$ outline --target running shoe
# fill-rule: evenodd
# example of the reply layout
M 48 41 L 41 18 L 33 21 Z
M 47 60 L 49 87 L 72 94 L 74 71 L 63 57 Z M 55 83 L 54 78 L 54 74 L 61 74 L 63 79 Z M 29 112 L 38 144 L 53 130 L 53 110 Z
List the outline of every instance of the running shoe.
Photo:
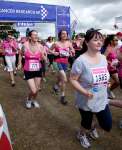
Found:
M 91 146 L 91 145 L 86 135 L 87 134 L 82 134 L 79 132 L 78 131 L 77 138 L 82 146 L 85 148 L 90 148 Z
M 66 105 L 68 103 L 65 98 L 65 96 L 61 96 L 60 100 L 61 104 Z
M 119 128 L 122 129 L 122 120 L 120 120 L 119 124 Z
M 14 87 L 15 85 L 15 81 L 11 81 L 11 86 Z
M 59 89 L 54 86 L 53 89 L 54 92 L 57 96 L 59 93 Z
M 47 81 L 46 78 L 43 78 L 43 80 L 46 84 Z
M 25 104 L 27 109 L 31 109 L 32 107 L 32 101 L 30 100 L 26 100 L 26 104 Z
M 26 78 L 24 74 L 23 79 L 24 81 Z
M 31 102 L 33 107 L 38 108 L 40 108 L 40 106 L 38 102 L 34 100 L 32 101 Z
M 94 140 L 99 138 L 99 135 L 95 127 L 94 129 L 92 129 L 88 135 L 88 136 Z

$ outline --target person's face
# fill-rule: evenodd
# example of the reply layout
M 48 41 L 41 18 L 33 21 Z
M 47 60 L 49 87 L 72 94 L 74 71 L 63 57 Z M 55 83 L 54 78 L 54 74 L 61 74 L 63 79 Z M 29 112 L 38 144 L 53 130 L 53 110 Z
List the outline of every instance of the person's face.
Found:
M 31 37 L 30 38 L 33 42 L 37 42 L 39 38 L 38 37 L 38 33 L 34 31 L 34 32 L 31 33 Z
M 90 49 L 94 51 L 100 51 L 103 44 L 103 38 L 98 35 L 96 36 L 95 36 L 87 43 L 88 49 Z
M 81 46 L 82 45 L 84 41 L 84 37 L 78 36 L 76 39 L 76 41 L 80 42 Z
M 62 31 L 61 36 L 61 40 L 67 40 L 68 36 L 67 38 L 67 32 L 66 31 Z
M 115 36 L 113 40 L 113 46 L 117 46 L 118 44 L 118 38 Z
M 10 35 L 8 35 L 8 39 L 7 37 L 8 41 L 12 41 L 12 36 Z
M 49 41 L 52 42 L 53 40 L 52 36 L 51 38 L 50 36 Z
M 80 42 L 82 45 L 84 41 L 84 37 L 78 36 L 77 40 L 80 41 Z

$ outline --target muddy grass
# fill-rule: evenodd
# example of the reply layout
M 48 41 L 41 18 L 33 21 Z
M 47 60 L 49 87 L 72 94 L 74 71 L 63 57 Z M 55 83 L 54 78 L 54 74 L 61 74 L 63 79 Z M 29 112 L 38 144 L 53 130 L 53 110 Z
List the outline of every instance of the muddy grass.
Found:
M 54 75 L 50 75 L 47 80 L 49 80 L 43 86 L 43 90 L 39 94 L 38 99 L 41 105 L 41 109 L 37 109 L 27 110 L 24 106 L 24 101 L 27 95 L 28 89 L 26 83 L 22 78 L 22 74 L 20 72 L 16 79 L 18 82 L 15 88 L 11 88 L 8 78 L 8 74 L 4 72 L 0 68 L 0 86 L 1 84 L 0 93 L 0 102 L 2 105 L 6 115 L 8 123 L 9 129 L 14 150 L 81 150 L 83 149 L 78 142 L 75 137 L 76 133 L 80 126 L 80 117 L 79 113 L 74 105 L 74 100 L 73 91 L 69 84 L 68 85 L 67 94 L 67 98 L 69 102 L 67 106 L 62 106 L 59 102 L 59 97 L 52 94 L 51 88 L 54 81 L 55 77 Z M 113 118 L 113 128 L 110 134 L 105 133 L 99 129 L 100 137 L 97 141 L 92 141 L 92 146 L 91 150 L 122 150 L 122 130 L 119 129 L 118 124 L 120 119 L 122 119 L 122 109 L 111 107 Z M 119 88 L 115 92 L 118 98 L 122 98 L 122 92 Z

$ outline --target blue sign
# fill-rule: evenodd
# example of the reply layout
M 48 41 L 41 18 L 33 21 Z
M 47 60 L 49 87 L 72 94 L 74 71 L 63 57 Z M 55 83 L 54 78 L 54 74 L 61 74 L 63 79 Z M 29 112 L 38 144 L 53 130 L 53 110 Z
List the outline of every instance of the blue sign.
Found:
M 63 29 L 67 31 L 70 37 L 70 7 L 58 6 L 57 7 L 57 32 L 59 32 Z
M 17 21 L 54 21 L 56 18 L 56 6 L 50 5 L 44 5 L 31 3 L 15 2 L 1 2 L 0 0 L 0 20 Z
M 52 5 L 30 3 L 18 2 L 0 1 L 0 20 L 3 21 L 9 21 L 20 22 L 16 24 L 19 26 L 23 26 L 25 27 L 34 26 L 34 24 L 30 24 L 24 23 L 22 22 L 55 22 L 56 24 L 56 29 L 57 33 L 62 29 L 66 29 L 70 36 L 70 8 L 68 7 Z

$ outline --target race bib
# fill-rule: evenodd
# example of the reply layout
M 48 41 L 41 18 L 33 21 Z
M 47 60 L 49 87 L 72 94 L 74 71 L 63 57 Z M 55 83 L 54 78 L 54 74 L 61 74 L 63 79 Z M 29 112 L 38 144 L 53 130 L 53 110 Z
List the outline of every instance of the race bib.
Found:
M 30 62 L 29 65 L 29 71 L 39 71 L 40 69 L 40 63 L 38 62 Z
M 99 68 L 91 68 L 91 70 L 93 78 L 93 83 L 94 85 L 107 84 L 109 79 L 109 74 L 107 68 L 108 67 L 101 67 Z
M 61 50 L 60 53 L 61 56 L 69 57 L 69 51 L 63 50 Z
M 5 49 L 5 52 L 8 54 L 12 54 L 13 53 L 12 49 Z
M 107 95 L 107 86 L 109 79 L 109 74 L 107 68 L 108 67 L 100 67 L 96 68 L 91 68 L 91 71 L 93 79 L 93 83 L 92 88 L 89 89 L 90 92 L 93 93 L 93 97 L 92 98 L 88 100 L 87 104 L 89 108 L 92 112 L 98 112 L 99 108 L 103 106 L 101 105 L 104 105 L 104 100 L 106 99 Z

